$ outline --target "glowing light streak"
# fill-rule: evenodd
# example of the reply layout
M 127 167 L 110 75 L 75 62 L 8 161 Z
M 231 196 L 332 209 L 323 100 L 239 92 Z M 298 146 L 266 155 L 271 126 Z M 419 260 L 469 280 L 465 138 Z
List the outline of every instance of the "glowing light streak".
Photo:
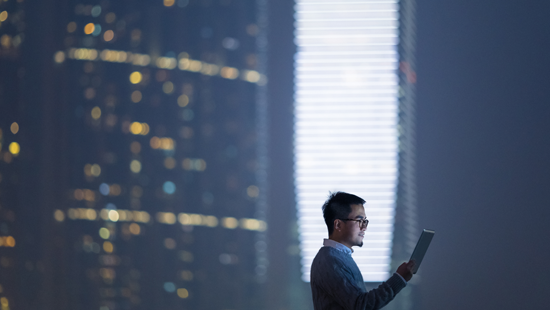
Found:
M 155 218 L 159 224 L 172 225 L 178 222 L 182 225 L 197 226 L 201 226 L 213 228 L 218 227 L 220 222 L 222 228 L 233 229 L 240 228 L 245 230 L 258 231 L 266 231 L 267 225 L 266 221 L 250 218 L 243 218 L 239 219 L 232 217 L 218 217 L 211 215 L 188 213 L 157 212 Z M 120 209 L 115 210 L 111 209 L 105 209 L 97 210 L 89 208 L 71 208 L 67 210 L 67 217 L 71 220 L 88 220 L 90 221 L 101 220 L 113 222 L 126 222 L 149 223 L 152 219 L 150 214 L 145 211 L 136 211 Z M 61 210 L 55 210 L 54 217 L 60 222 L 64 220 L 66 214 Z M 135 234 L 139 234 L 139 228 L 134 226 Z
M 57 63 L 61 63 L 65 58 L 76 60 L 86 60 L 133 64 L 139 66 L 151 66 L 162 69 L 173 70 L 177 68 L 182 71 L 194 72 L 210 76 L 217 76 L 231 80 L 239 78 L 244 81 L 264 86 L 267 82 L 267 77 L 254 70 L 240 70 L 236 68 L 226 67 L 221 68 L 217 65 L 191 59 L 183 52 L 180 57 L 159 57 L 155 58 L 149 55 L 108 49 L 101 50 L 84 48 L 71 48 L 65 53 L 59 51 L 54 54 L 54 59 Z M 85 33 L 90 34 L 94 31 L 94 25 L 90 23 Z

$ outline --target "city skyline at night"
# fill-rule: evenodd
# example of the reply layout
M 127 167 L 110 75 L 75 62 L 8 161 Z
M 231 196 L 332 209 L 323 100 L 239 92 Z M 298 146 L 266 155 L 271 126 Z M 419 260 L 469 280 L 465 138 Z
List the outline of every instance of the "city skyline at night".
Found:
M 34 170 L 53 181 L 38 186 L 43 189 L 23 200 L 21 183 L 10 183 L 10 171 L 2 168 L 3 189 L 14 188 L 12 196 L 2 195 L 3 205 L 23 204 L 12 218 L 21 230 L 2 238 L 3 245 L 16 244 L 20 250 L 5 258 L 7 266 L 23 258 L 37 275 L 20 285 L 6 272 L 0 280 L 11 310 L 32 307 L 33 303 L 47 301 L 46 308 L 91 309 L 197 308 L 250 309 L 262 306 L 268 265 L 267 246 L 265 95 L 266 4 L 262 1 L 179 1 L 154 2 L 58 1 L 63 10 L 51 8 L 40 13 L 38 8 L 20 6 L 25 16 L 41 15 L 35 22 L 50 22 L 48 42 L 37 31 L 24 34 L 29 43 L 17 57 L 27 62 L 25 71 L 17 67 L 16 60 L 4 57 L 4 63 L 15 68 L 9 80 L 3 80 L 3 90 L 19 75 L 23 87 L 49 80 L 50 89 L 25 94 L 23 89 L 12 88 L 11 98 L 31 102 L 38 94 L 51 103 L 43 106 L 41 115 L 22 114 L 20 118 L 9 115 L 21 128 L 20 150 L 2 148 L 3 159 L 28 167 L 11 172 L 24 183 L 32 178 L 25 170 Z M 34 57 L 34 68 L 29 60 L 34 45 L 50 56 Z M 11 133 L 3 127 L 2 144 L 11 143 Z M 25 299 L 24 295 L 37 296 L 42 300 Z M 30 204 L 41 205 L 39 214 Z M 30 242 L 18 242 L 17 234 L 22 237 Z M 10 14 L 6 22 L 13 22 L 15 14 Z M 41 244 L 32 251 L 32 244 Z

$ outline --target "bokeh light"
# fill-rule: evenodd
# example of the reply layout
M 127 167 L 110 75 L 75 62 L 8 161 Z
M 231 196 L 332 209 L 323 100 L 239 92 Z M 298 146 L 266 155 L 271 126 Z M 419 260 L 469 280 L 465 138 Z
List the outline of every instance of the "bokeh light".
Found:
M 101 13 L 101 10 L 102 12 L 101 6 L 97 5 L 93 7 L 91 11 L 91 15 L 94 17 L 98 17 Z
M 20 147 L 18 143 L 16 142 L 11 142 L 9 145 L 9 149 L 10 153 L 16 156 L 20 153 Z
M 139 225 L 140 224 L 132 223 L 129 227 L 129 231 L 134 235 L 139 235 L 141 231 L 141 229 Z
M 130 130 L 132 134 L 137 135 L 141 133 L 143 127 L 141 123 L 137 122 L 133 122 L 130 127 Z
M 109 195 L 110 191 L 110 186 L 108 184 L 104 183 L 102 183 L 101 185 L 100 183 L 99 189 L 100 193 L 105 196 Z
M 95 24 L 94 27 L 94 29 L 92 33 L 90 33 L 94 36 L 98 36 L 101 33 L 102 29 L 101 25 L 97 24 Z
M 63 51 L 59 51 L 54 54 L 54 61 L 57 63 L 63 63 L 65 60 L 65 53 Z
M 104 41 L 108 42 L 114 39 L 114 34 L 113 30 L 108 30 L 106 31 L 105 32 L 103 36 L 104 40 Z
M 98 177 L 101 173 L 101 168 L 98 164 L 95 164 L 91 165 L 90 169 L 91 175 L 96 176 L 94 177 Z
M 132 102 L 137 103 L 141 101 L 142 99 L 142 93 L 138 90 L 136 90 L 132 92 L 131 97 Z
M 227 217 L 223 219 L 222 222 L 223 227 L 231 229 L 234 229 L 238 227 L 238 220 L 235 218 L 231 217 Z
M 132 160 L 130 164 L 130 170 L 135 173 L 139 173 L 141 171 L 142 165 L 141 167 L 141 162 L 137 160 Z
M 112 253 L 114 250 L 114 246 L 111 242 L 107 241 L 106 240 L 103 244 L 103 250 L 107 253 Z
M 258 197 L 259 193 L 259 188 L 257 186 L 253 185 L 252 185 L 247 188 L 247 195 L 250 197 Z
M 189 297 L 189 293 L 187 289 L 183 288 L 179 288 L 177 291 L 177 294 L 180 298 L 184 299 Z
M 96 120 L 100 118 L 102 113 L 100 108 L 96 106 L 97 107 L 95 107 L 91 110 L 91 114 L 92 118 Z
M 109 239 L 111 234 L 110 235 L 110 231 L 107 228 L 103 227 L 99 229 L 99 236 L 103 239 Z
M 85 25 L 84 29 L 84 33 L 88 35 L 92 34 L 93 33 L 95 29 L 95 25 L 93 23 L 89 23 Z
M 54 216 L 55 220 L 59 222 L 63 222 L 65 219 L 65 213 L 64 215 L 63 211 L 59 210 L 55 210 L 54 212 Z
M 141 152 L 141 144 L 139 142 L 135 141 L 131 143 L 130 148 L 131 152 L 135 154 L 137 154 Z
M 189 103 L 189 97 L 187 95 L 183 94 L 178 97 L 177 102 L 180 107 L 186 107 Z
M 167 82 L 163 83 L 163 92 L 167 94 L 169 94 L 173 93 L 174 89 L 174 86 L 172 82 L 169 81 L 165 81 Z
M 166 291 L 170 293 L 172 293 L 176 291 L 176 287 L 174 283 L 172 282 L 165 282 L 163 286 L 165 290 Z
M 119 220 L 120 216 L 118 211 L 116 210 L 111 210 L 109 211 L 108 212 L 108 219 L 113 222 L 117 222 Z
M 176 163 L 175 159 L 171 157 L 167 157 L 164 161 L 164 164 L 165 168 L 170 169 L 174 169 L 176 165 Z
M 175 249 L 177 244 L 176 245 L 176 241 L 172 238 L 167 238 L 164 240 L 164 244 L 167 249 Z
M 109 23 L 113 23 L 116 19 L 116 14 L 112 12 L 110 12 L 105 15 L 105 22 L 111 24 Z
M 176 190 L 176 186 L 173 182 L 169 181 L 166 181 L 163 185 L 163 191 L 168 194 L 173 194 Z
M 131 74 L 129 78 L 129 79 L 132 84 L 137 84 L 141 82 L 142 80 L 142 74 L 140 72 L 136 71 L 132 73 Z
M 17 134 L 19 130 L 19 126 L 17 122 L 13 122 L 10 127 L 10 129 L 13 134 Z
M 76 22 L 72 21 L 74 22 L 69 22 L 67 25 L 67 32 L 72 33 L 76 31 L 77 27 L 77 26 Z

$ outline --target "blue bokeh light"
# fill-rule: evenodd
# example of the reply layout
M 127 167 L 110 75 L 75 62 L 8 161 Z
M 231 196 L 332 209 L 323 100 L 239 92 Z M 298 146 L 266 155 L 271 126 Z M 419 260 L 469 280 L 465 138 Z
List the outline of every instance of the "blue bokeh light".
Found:
M 164 288 L 167 292 L 172 293 L 176 291 L 176 287 L 174 283 L 172 282 L 165 282 L 164 284 Z
M 175 192 L 176 188 L 175 184 L 174 183 L 170 181 L 166 181 L 163 185 L 163 191 L 168 194 L 173 194 Z

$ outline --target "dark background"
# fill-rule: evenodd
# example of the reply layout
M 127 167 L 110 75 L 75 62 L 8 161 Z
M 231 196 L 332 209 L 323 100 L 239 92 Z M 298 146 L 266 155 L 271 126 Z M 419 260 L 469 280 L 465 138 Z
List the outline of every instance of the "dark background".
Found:
M 550 272 L 548 266 L 550 255 L 550 86 L 550 1 L 482 1 L 468 0 L 454 1 L 418 0 L 417 5 L 417 156 L 418 202 L 420 223 L 423 228 L 433 228 L 437 232 L 419 275 L 421 279 L 419 309 L 548 309 L 550 302 Z

